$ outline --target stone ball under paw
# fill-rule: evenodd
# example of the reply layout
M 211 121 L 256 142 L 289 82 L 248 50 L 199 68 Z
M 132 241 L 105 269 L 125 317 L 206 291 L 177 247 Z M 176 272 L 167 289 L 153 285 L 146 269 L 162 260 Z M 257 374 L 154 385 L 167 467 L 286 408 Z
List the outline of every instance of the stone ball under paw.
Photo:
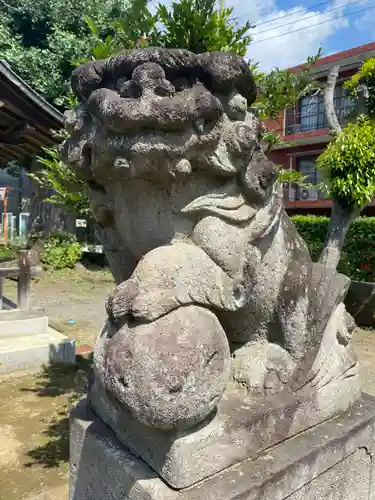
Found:
M 126 407 L 136 419 L 147 425 L 165 430 L 189 428 L 201 422 L 214 411 L 229 379 L 231 359 L 228 342 L 224 331 L 215 315 L 208 310 L 197 306 L 189 306 L 177 309 L 151 323 L 145 324 L 125 324 L 112 336 L 113 325 L 104 331 L 96 347 L 94 358 L 95 369 L 110 396 Z

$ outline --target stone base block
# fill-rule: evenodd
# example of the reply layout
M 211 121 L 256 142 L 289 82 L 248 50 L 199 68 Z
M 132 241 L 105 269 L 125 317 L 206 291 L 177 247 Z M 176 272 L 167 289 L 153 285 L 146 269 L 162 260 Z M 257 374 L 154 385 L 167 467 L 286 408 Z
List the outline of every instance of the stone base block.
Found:
M 71 413 L 70 500 L 264 500 L 375 500 L 373 451 L 375 416 L 375 398 L 365 395 L 352 408 L 343 415 L 333 418 L 266 450 L 255 459 L 247 459 L 185 489 L 173 490 L 141 459 L 125 448 L 117 439 L 112 431 L 99 419 L 91 413 L 85 401 L 80 403 Z
M 0 339 L 10 338 L 25 336 L 45 334 L 48 328 L 48 318 L 42 309 L 21 310 L 17 309 L 11 309 L 9 310 L 0 310 Z
M 6 373 L 21 370 L 30 370 L 37 371 L 44 365 L 53 362 L 58 362 L 75 363 L 75 342 L 69 339 L 64 335 L 49 327 L 48 326 L 44 333 L 36 334 L 30 334 L 8 337 L 2 337 L 0 334 L 0 373 Z M 0 321 L 0 329 L 2 324 Z
M 265 450 L 276 445 L 345 411 L 361 397 L 359 375 L 348 378 L 339 379 L 332 384 L 328 384 L 317 393 L 308 389 L 298 397 L 290 393 L 281 393 L 256 400 L 236 390 L 232 391 L 227 388 L 218 406 L 217 413 L 195 428 L 186 431 L 166 432 L 143 425 L 121 406 L 113 403 L 98 379 L 94 377 L 89 390 L 88 397 L 89 405 L 93 412 L 109 426 L 126 448 L 138 455 L 172 487 L 176 489 L 186 488 L 246 459 L 255 459 Z
M 48 326 L 48 318 L 45 314 L 43 309 L 39 308 L 34 308 L 29 310 L 9 309 L 0 311 L 0 373 L 4 373 L 21 370 L 39 370 L 42 366 L 51 362 L 60 362 L 75 363 L 75 342 Z

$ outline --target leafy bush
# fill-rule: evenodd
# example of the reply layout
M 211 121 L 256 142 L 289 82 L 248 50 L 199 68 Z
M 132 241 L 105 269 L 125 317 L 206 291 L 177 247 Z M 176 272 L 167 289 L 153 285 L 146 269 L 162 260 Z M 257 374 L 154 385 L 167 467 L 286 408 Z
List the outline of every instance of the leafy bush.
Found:
M 317 167 L 322 171 L 323 177 L 327 182 L 328 194 L 338 200 L 343 207 L 362 207 L 371 201 L 375 191 L 375 123 L 366 116 L 360 116 L 355 123 L 351 123 L 334 137 L 317 160 Z
M 1 246 L 0 249 L 0 259 L 7 258 L 16 258 L 17 256 L 17 250 L 14 248 L 9 246 L 7 247 Z
M 348 232 L 338 268 L 338 271 L 345 274 L 354 280 L 375 282 L 375 217 L 358 217 L 352 224 Z M 323 246 L 329 221 L 329 217 L 323 217 L 308 215 L 299 215 L 291 217 L 293 221 L 302 237 L 304 238 L 309 248 L 311 254 L 314 261 L 317 261 Z
M 44 248 L 41 257 L 42 264 L 43 263 L 50 266 L 57 271 L 65 268 L 72 268 L 82 256 L 81 246 L 74 235 L 63 233 L 53 233 L 44 241 Z
M 364 62 L 362 66 L 359 71 L 355 74 L 350 79 L 345 82 L 345 87 L 349 88 L 353 95 L 358 97 L 359 92 L 364 90 L 363 85 L 367 87 L 368 94 L 365 100 L 367 112 L 369 116 L 373 119 L 375 118 L 375 58 L 370 58 Z
M 66 210 L 74 213 L 80 216 L 85 216 L 90 212 L 88 195 L 85 183 L 77 177 L 74 169 L 62 162 L 57 148 L 52 147 L 50 148 L 42 148 L 43 152 L 43 156 L 36 157 L 42 168 L 37 172 L 28 174 L 29 177 L 38 183 L 41 188 L 45 191 L 45 197 L 43 201 L 63 206 Z

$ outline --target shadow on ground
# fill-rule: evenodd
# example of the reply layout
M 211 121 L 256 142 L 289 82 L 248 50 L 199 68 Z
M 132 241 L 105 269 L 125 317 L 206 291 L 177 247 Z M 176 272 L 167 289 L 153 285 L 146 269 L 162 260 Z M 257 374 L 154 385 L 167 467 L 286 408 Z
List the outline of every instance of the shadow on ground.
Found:
M 69 413 L 71 408 L 81 399 L 86 395 L 88 378 L 91 371 L 92 363 L 92 359 L 77 357 L 76 365 L 56 364 L 44 367 L 43 371 L 38 375 L 35 387 L 21 389 L 22 392 L 32 392 L 42 398 L 47 397 L 54 398 L 57 396 L 67 396 L 67 404 L 58 409 L 56 415 L 51 419 L 43 433 L 43 442 L 36 447 L 27 451 L 27 455 L 31 460 L 24 465 L 32 468 L 35 463 L 47 468 L 59 467 L 61 463 L 69 461 Z

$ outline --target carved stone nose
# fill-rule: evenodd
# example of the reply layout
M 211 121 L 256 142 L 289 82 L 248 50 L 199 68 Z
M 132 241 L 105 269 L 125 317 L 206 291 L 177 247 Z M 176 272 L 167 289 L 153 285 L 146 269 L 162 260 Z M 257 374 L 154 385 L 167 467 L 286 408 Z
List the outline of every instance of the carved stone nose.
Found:
M 165 81 L 165 73 L 161 66 L 155 63 L 148 62 L 140 65 L 134 69 L 131 80 L 137 84 L 141 87 L 145 89 L 154 89 L 161 81 Z

